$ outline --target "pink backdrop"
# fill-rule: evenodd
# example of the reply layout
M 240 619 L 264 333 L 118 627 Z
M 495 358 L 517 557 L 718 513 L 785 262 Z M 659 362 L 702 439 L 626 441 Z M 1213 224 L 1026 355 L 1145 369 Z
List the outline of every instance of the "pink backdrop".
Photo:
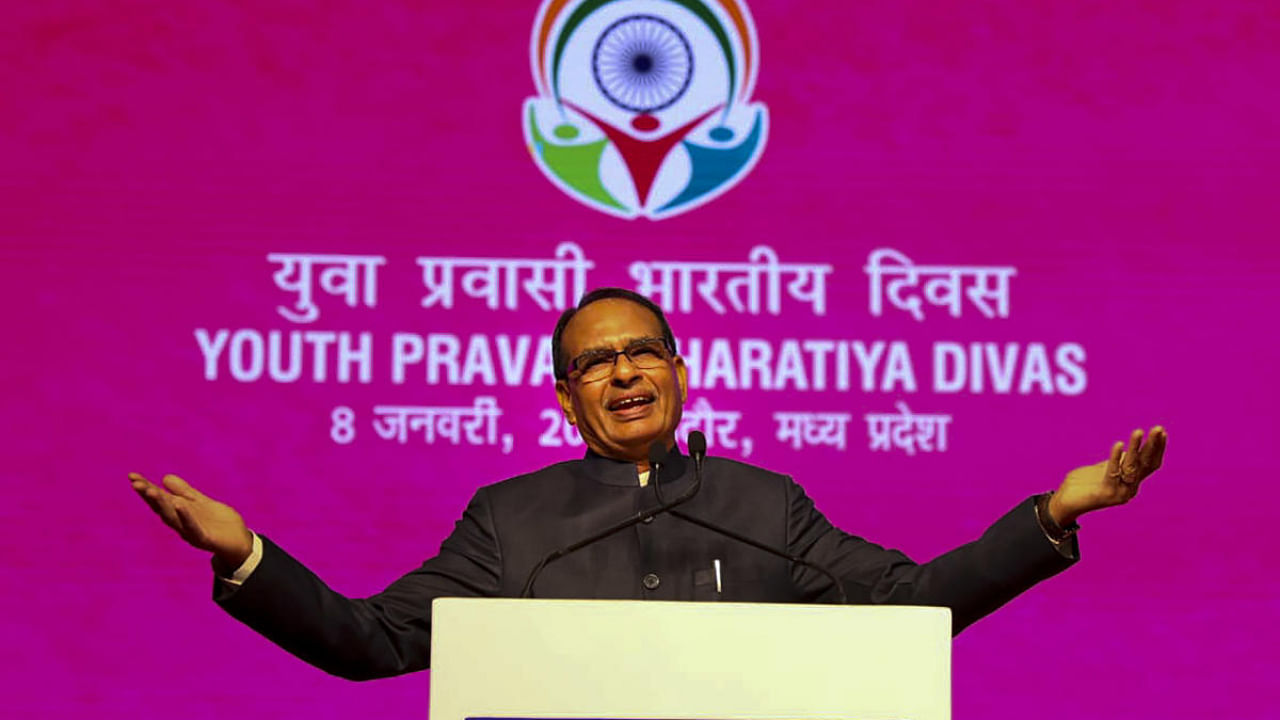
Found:
M 0 524 L 7 592 L 0 594 L 6 716 L 15 717 L 423 717 L 429 674 L 358 685 L 327 676 L 271 646 L 210 603 L 208 564 L 157 522 L 127 488 L 125 472 L 177 472 L 238 509 L 343 592 L 368 595 L 434 553 L 476 487 L 581 452 L 538 445 L 555 402 L 549 382 L 430 382 L 422 363 L 395 382 L 390 348 L 397 333 L 495 337 L 550 334 L 556 316 L 523 297 L 512 311 L 459 295 L 452 309 L 424 306 L 420 257 L 551 258 L 558 242 L 574 242 L 592 264 L 588 285 L 634 285 L 632 262 L 744 263 L 755 246 L 770 246 L 784 263 L 828 264 L 824 314 L 785 295 L 780 314 L 717 313 L 702 301 L 670 316 L 678 337 L 740 346 L 756 338 L 779 354 L 785 339 L 902 343 L 916 382 L 863 385 L 858 364 L 849 388 L 700 388 L 692 396 L 742 416 L 736 433 L 754 441 L 749 461 L 794 474 L 836 524 L 924 559 L 969 539 L 1025 495 L 1055 487 L 1068 468 L 1096 461 L 1132 428 L 1162 423 L 1171 430 L 1168 464 L 1133 505 L 1083 519 L 1083 562 L 970 629 L 955 642 L 956 718 L 1264 717 L 1275 711 L 1278 577 L 1268 551 L 1278 507 L 1276 437 L 1277 187 L 1277 10 L 1250 2 L 1054 3 L 751 2 L 761 50 L 755 100 L 769 107 L 769 139 L 758 165 L 726 195 L 674 219 L 623 221 L 576 203 L 541 175 L 521 137 L 521 104 L 536 93 L 528 63 L 534 1 L 474 4 L 362 3 L 40 3 L 11 9 L 0 33 L 0 251 L 3 292 L 5 488 Z M 322 379 L 237 381 L 224 360 L 208 380 L 196 330 L 370 333 L 369 382 Z M 987 318 L 966 303 L 959 319 L 931 305 L 923 322 L 890 305 L 873 315 L 865 265 L 874 248 L 893 248 L 920 265 L 1013 267 L 1008 317 Z M 932 361 L 937 343 L 1014 343 L 1021 359 L 1033 343 L 1083 349 L 1079 393 L 993 389 L 939 392 Z M 381 256 L 375 308 L 316 291 L 319 318 L 303 327 L 277 312 L 293 298 L 275 285 L 268 252 Z M 374 405 L 469 406 L 477 395 L 495 397 L 513 448 L 381 439 L 370 416 Z M 950 416 L 945 451 L 871 450 L 864 415 L 896 409 Z M 848 412 L 847 446 L 796 448 L 776 438 L 775 411 Z M 353 442 L 332 440 L 334 408 L 355 413 Z

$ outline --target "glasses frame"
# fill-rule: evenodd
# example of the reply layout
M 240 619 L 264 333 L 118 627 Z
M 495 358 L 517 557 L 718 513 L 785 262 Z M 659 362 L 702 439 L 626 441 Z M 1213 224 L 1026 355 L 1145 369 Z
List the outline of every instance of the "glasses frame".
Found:
M 571 380 L 582 383 L 592 383 L 604 380 L 616 370 L 618 356 L 625 355 L 634 366 L 641 367 L 630 354 L 631 350 L 657 343 L 663 350 L 666 356 L 662 358 L 662 363 L 668 363 L 674 358 L 675 354 L 666 338 L 659 336 L 650 336 L 633 339 L 625 347 L 619 350 L 605 349 L 589 350 L 579 354 L 570 361 L 567 371 L 567 377 Z M 604 359 L 602 365 L 608 367 L 609 372 L 603 374 L 598 378 L 583 380 L 584 371 L 579 368 L 580 361 L 588 357 Z

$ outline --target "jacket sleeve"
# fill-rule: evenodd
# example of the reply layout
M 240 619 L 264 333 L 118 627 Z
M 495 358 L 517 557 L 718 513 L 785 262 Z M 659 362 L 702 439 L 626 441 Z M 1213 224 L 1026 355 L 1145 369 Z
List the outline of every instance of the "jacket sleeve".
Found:
M 427 668 L 430 662 L 431 604 L 435 598 L 489 596 L 497 594 L 501 572 L 501 556 L 485 489 L 478 491 L 449 537 L 443 543 L 439 554 L 371 598 L 351 599 L 331 589 L 317 576 L 265 536 L 262 562 L 238 589 L 214 578 L 214 599 L 225 611 L 295 656 L 331 674 L 356 681 L 402 674 Z
M 926 563 L 918 564 L 900 551 L 888 549 L 837 529 L 821 514 L 800 487 L 792 481 L 789 488 L 788 545 L 793 552 L 832 569 L 840 579 L 850 603 L 940 606 L 952 609 L 953 636 L 1039 582 L 1061 572 L 1079 559 L 1074 537 L 1058 549 L 1043 532 L 1036 517 L 1033 497 L 1020 503 L 989 527 L 978 539 L 954 549 Z M 805 595 L 815 599 L 832 591 L 829 580 L 814 571 L 797 567 L 793 572 Z

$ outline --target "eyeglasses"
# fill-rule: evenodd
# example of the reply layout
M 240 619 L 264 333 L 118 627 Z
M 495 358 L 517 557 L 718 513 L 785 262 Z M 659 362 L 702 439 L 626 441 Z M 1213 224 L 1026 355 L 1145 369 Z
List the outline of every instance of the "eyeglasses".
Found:
M 671 360 L 672 354 L 664 338 L 642 338 L 633 341 L 621 350 L 594 350 L 583 353 L 572 360 L 567 370 L 570 377 L 580 382 L 595 382 L 607 377 L 613 372 L 618 355 L 626 355 L 630 364 L 639 369 L 657 369 Z

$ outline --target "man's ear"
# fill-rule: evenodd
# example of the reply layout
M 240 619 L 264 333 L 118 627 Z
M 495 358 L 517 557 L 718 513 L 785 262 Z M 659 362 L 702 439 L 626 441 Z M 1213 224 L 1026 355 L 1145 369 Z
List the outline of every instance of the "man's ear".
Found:
M 576 418 L 567 381 L 563 380 L 558 380 L 555 385 L 556 389 L 557 398 L 563 414 L 567 422 L 571 425 L 576 426 Z
M 676 374 L 681 394 L 681 404 L 687 403 L 688 390 L 687 369 L 682 357 L 677 355 L 674 359 Z

